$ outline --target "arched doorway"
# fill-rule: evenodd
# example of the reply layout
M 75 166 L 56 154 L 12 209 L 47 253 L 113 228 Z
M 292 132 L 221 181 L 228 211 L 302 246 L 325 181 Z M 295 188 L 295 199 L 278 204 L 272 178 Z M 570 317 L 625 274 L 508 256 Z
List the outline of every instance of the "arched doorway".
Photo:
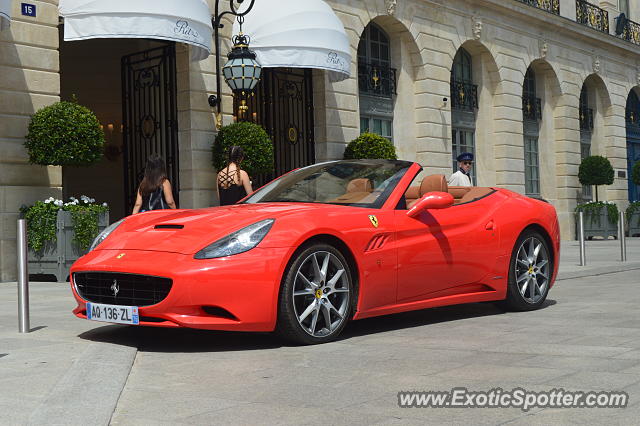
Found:
M 579 106 L 580 138 L 580 146 L 581 160 L 591 155 L 592 134 L 594 127 L 594 121 L 593 110 L 590 106 L 590 94 L 586 82 L 582 87 L 580 95 Z M 592 187 L 589 185 L 583 185 L 581 196 L 583 201 L 592 201 Z
M 476 110 L 478 107 L 478 87 L 474 84 L 473 75 L 472 56 L 465 49 L 461 47 L 454 58 L 450 80 L 450 90 L 452 113 L 452 152 L 453 172 L 458 171 L 458 163 L 456 159 L 462 152 L 469 152 L 476 156 L 475 141 L 476 119 Z M 473 167 L 471 171 L 472 184 L 475 185 L 477 181 L 476 172 L 477 167 Z
M 630 202 L 636 201 L 640 201 L 640 185 L 635 185 L 631 179 L 631 174 L 633 165 L 640 160 L 640 99 L 633 89 L 628 96 L 626 107 L 626 122 L 627 144 L 628 179 L 628 196 Z
M 396 69 L 391 67 L 391 59 L 390 38 L 381 27 L 374 23 L 369 23 L 363 32 L 358 47 L 358 79 L 360 114 L 360 133 L 369 132 L 376 133 L 393 141 L 393 118 L 394 106 L 393 99 L 396 92 Z
M 541 99 L 537 97 L 536 84 L 536 76 L 532 67 L 528 67 L 524 79 L 522 99 L 523 101 L 523 121 L 524 143 L 525 189 L 525 194 L 529 196 L 540 197 L 540 186 L 539 139 L 540 131 L 540 122 L 542 118 L 542 112 Z

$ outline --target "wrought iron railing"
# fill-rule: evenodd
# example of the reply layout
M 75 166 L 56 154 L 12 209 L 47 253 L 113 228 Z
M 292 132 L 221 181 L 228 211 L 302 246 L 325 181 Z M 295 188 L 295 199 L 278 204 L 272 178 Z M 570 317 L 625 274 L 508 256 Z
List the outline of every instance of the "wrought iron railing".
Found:
M 580 130 L 586 130 L 590 131 L 594 129 L 593 114 L 593 109 L 589 108 L 580 108 L 579 112 L 580 126 Z
M 533 120 L 537 121 L 542 119 L 542 115 L 541 100 L 540 98 L 524 95 L 522 99 L 523 117 L 527 120 Z
M 358 79 L 360 92 L 371 95 L 389 98 L 396 94 L 396 69 L 390 67 L 386 65 L 382 65 L 374 63 L 368 63 L 358 62 Z
M 584 0 L 576 0 L 576 21 L 582 24 L 603 32 L 609 33 L 609 17 L 607 11 Z
M 517 0 L 521 2 L 529 5 L 546 11 L 560 16 L 560 0 Z
M 450 85 L 450 92 L 452 108 L 471 111 L 478 107 L 478 103 L 477 86 L 469 82 L 460 81 L 452 79 Z
M 635 44 L 640 46 L 640 24 L 636 22 L 630 20 L 626 20 L 623 31 L 621 35 L 622 38 Z

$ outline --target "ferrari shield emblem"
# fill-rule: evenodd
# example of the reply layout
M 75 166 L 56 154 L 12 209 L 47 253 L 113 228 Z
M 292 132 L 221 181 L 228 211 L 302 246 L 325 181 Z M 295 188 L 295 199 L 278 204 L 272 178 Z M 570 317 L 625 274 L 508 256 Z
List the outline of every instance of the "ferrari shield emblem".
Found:
M 120 254 L 115 258 L 120 259 L 125 256 L 125 253 L 122 253 Z
M 374 215 L 370 215 L 368 216 L 372 224 L 375 228 L 377 228 L 379 224 L 377 217 Z

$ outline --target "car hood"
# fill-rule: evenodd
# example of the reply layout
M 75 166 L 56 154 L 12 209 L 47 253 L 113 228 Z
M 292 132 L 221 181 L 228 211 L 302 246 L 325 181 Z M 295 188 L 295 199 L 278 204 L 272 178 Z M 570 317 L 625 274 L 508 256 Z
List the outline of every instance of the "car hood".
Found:
M 193 254 L 215 241 L 249 225 L 265 219 L 276 219 L 296 213 L 319 208 L 319 205 L 295 203 L 262 203 L 260 204 L 238 204 L 230 206 L 191 210 L 153 211 L 139 214 L 128 217 L 97 249 L 104 250 L 141 250 L 171 252 L 186 254 Z

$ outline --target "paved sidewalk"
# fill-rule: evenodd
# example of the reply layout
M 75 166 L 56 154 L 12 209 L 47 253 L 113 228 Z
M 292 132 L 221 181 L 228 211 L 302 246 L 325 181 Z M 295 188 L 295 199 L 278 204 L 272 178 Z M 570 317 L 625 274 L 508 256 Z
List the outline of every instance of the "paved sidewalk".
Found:
M 578 242 L 563 242 L 558 287 L 552 290 L 547 309 L 527 314 L 503 314 L 489 303 L 431 310 L 357 322 L 347 328 L 345 340 L 312 348 L 287 348 L 268 335 L 205 332 L 194 330 L 165 330 L 109 325 L 76 319 L 71 313 L 74 303 L 68 283 L 31 283 L 31 334 L 18 334 L 16 283 L 0 283 L 0 424 L 101 425 L 112 423 L 160 424 L 183 420 L 188 423 L 209 423 L 218 421 L 255 422 L 261 412 L 267 412 L 271 421 L 285 418 L 291 401 L 271 406 L 272 398 L 319 398 L 317 408 L 304 407 L 309 422 L 326 411 L 322 397 L 322 375 L 314 375 L 319 384 L 301 383 L 292 389 L 286 382 L 317 368 L 324 371 L 347 400 L 332 402 L 347 407 L 349 402 L 361 408 L 333 413 L 327 420 L 340 423 L 388 419 L 383 406 L 398 416 L 409 414 L 420 424 L 422 413 L 395 409 L 385 393 L 434 382 L 442 390 L 467 383 L 462 378 L 479 374 L 468 363 L 490 362 L 492 355 L 496 364 L 509 365 L 506 384 L 517 384 L 521 374 L 534 374 L 533 363 L 553 364 L 535 384 L 553 383 L 552 377 L 573 376 L 582 364 L 600 366 L 583 378 L 567 381 L 574 387 L 613 378 L 612 387 L 638 389 L 638 370 L 638 319 L 633 301 L 640 302 L 637 296 L 626 296 L 623 289 L 638 276 L 631 272 L 613 276 L 613 272 L 640 269 L 640 238 L 628 239 L 628 262 L 620 263 L 618 241 L 587 241 L 587 267 L 579 267 Z M 542 340 L 556 343 L 572 339 L 555 329 L 559 321 L 570 326 L 577 344 L 532 350 L 531 340 L 518 341 L 517 329 L 525 330 L 528 317 L 538 322 L 531 336 L 540 339 L 546 329 L 552 335 Z M 252 386 L 264 392 L 257 400 L 243 399 Z M 490 424 L 520 416 L 517 410 L 493 418 Z M 227 390 L 220 398 L 212 398 L 206 390 L 220 389 L 222 382 Z M 413 382 L 416 367 L 433 382 Z M 501 378 L 500 367 L 487 365 L 487 380 L 494 374 Z M 403 380 L 393 380 L 393 365 L 397 365 Z M 452 369 L 454 376 L 439 375 L 438 368 Z M 434 414 L 441 420 L 454 411 L 446 410 Z M 524 349 L 525 355 L 513 354 L 513 344 Z M 172 401 L 163 409 L 164 396 L 171 395 Z M 589 288 L 593 296 L 583 295 L 582 285 Z M 616 277 L 625 277 L 626 283 L 615 283 Z M 371 373 L 374 384 L 362 379 Z M 625 369 L 631 376 L 612 372 Z M 465 414 L 458 420 L 475 421 Z M 578 415 L 580 420 L 590 420 L 589 415 Z M 376 414 L 359 418 L 359 412 Z M 615 300 L 602 303 L 599 296 Z M 606 357 L 621 358 L 611 364 Z M 469 383 L 482 387 L 483 380 Z M 607 282 L 606 291 L 597 282 Z M 532 360 L 518 364 L 517 358 Z M 347 365 L 354 367 L 352 372 L 343 369 Z M 609 334 L 605 324 L 614 325 Z M 210 414 L 219 409 L 221 417 Z M 361 354 L 354 358 L 348 351 Z M 600 415 L 609 410 L 591 412 Z
M 585 242 L 586 266 L 580 266 L 579 244 L 578 241 L 562 241 L 561 248 L 560 265 L 558 279 L 560 280 L 574 278 L 640 269 L 640 237 L 626 238 L 627 252 L 627 262 L 620 262 L 621 257 L 620 242 L 616 240 L 593 240 Z

